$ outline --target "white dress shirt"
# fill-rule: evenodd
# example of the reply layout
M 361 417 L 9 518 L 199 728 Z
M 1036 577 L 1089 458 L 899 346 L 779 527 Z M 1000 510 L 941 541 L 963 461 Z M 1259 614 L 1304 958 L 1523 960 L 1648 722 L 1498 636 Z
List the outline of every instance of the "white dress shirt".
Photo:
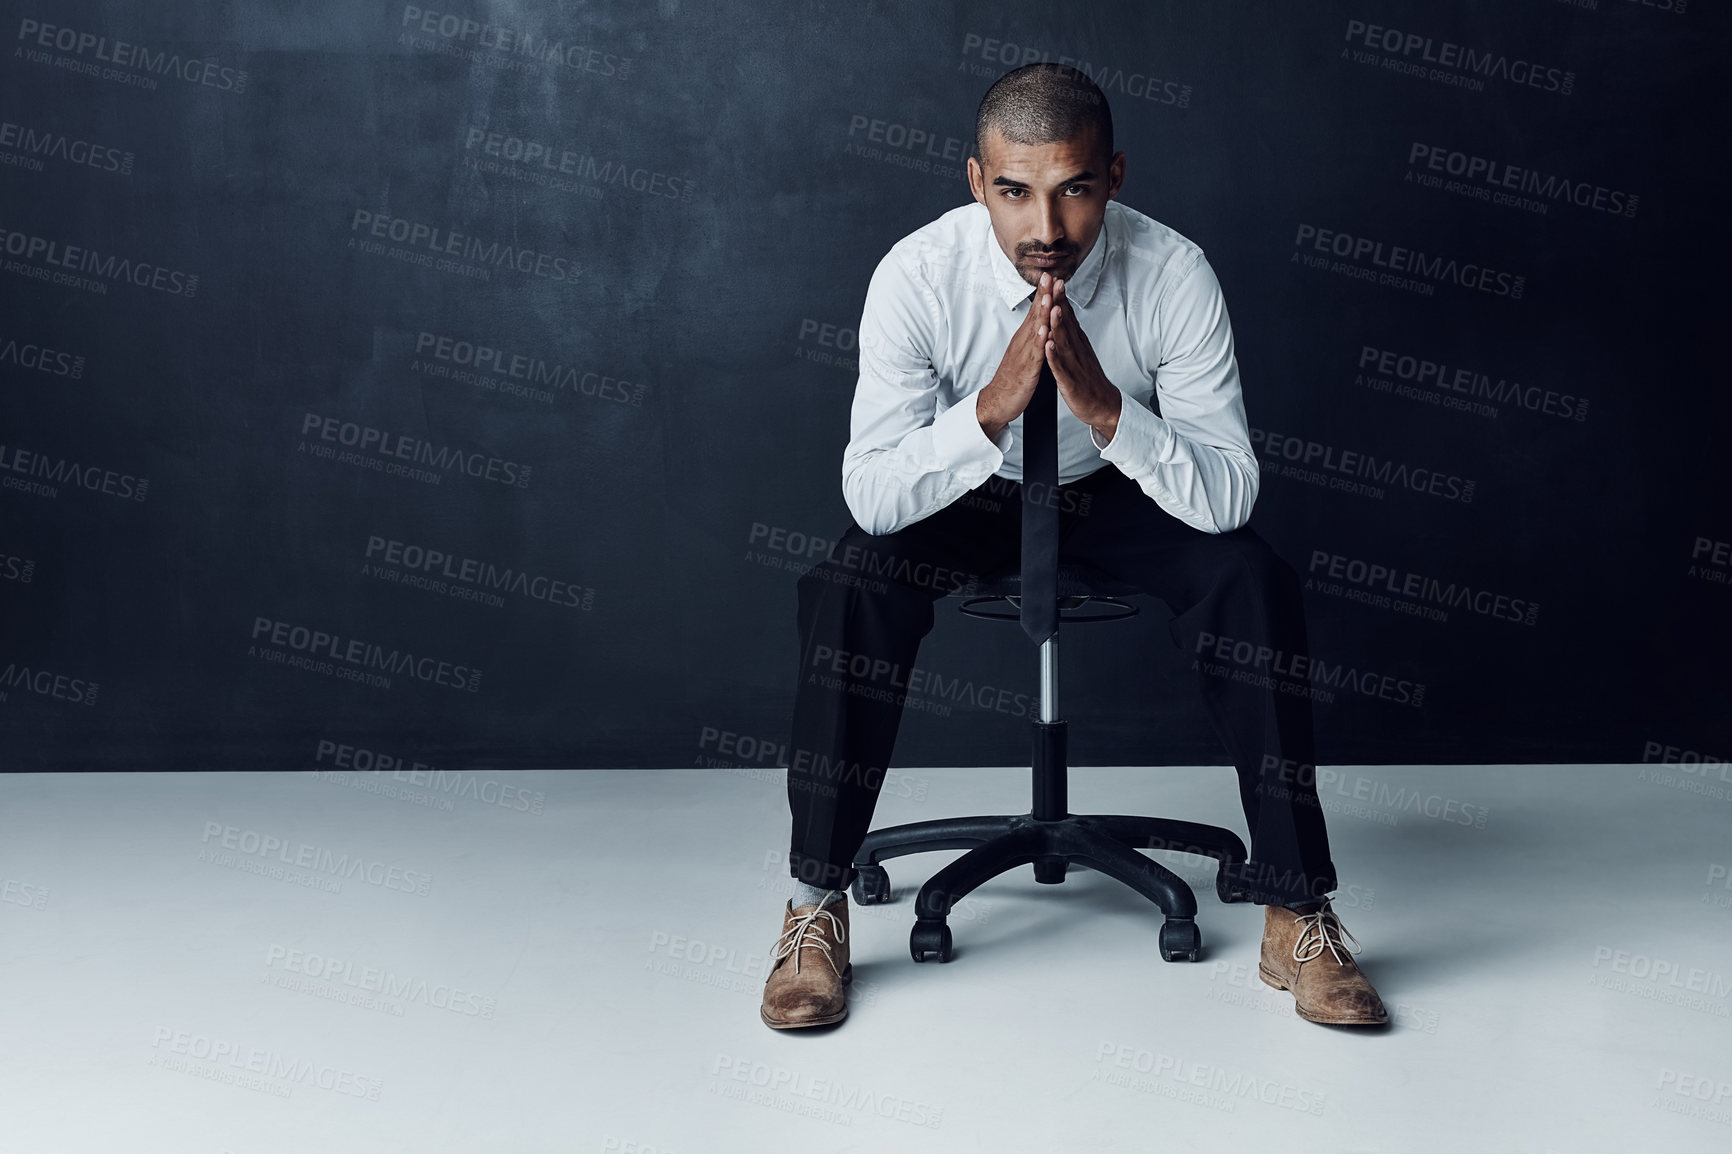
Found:
M 1021 481 L 1021 415 L 989 440 L 977 417 L 975 397 L 991 380 L 1035 293 L 994 239 L 986 206 L 972 201 L 946 213 L 894 244 L 871 275 L 859 330 L 859 377 L 841 469 L 844 498 L 857 523 L 871 535 L 890 534 L 945 507 L 993 475 Z M 1066 287 L 1070 304 L 1107 378 L 1124 396 L 1113 440 L 1106 444 L 1058 398 L 1059 483 L 1072 483 L 1110 462 L 1171 515 L 1205 533 L 1227 532 L 1247 522 L 1259 489 L 1259 467 L 1250 444 L 1229 320 L 1219 283 L 1201 248 L 1177 232 L 1117 200 L 1109 200 L 1101 233 Z

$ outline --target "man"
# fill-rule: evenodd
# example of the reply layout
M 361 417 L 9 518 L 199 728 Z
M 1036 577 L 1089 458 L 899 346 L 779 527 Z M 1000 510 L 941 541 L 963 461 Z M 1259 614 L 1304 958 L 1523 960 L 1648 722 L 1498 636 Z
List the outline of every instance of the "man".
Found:
M 909 669 L 934 621 L 934 601 L 981 574 L 1018 562 L 1021 524 L 1021 417 L 1046 363 L 1057 380 L 1061 556 L 1086 562 L 1169 603 L 1172 639 L 1191 653 L 1209 716 L 1233 757 L 1252 846 L 1237 882 L 1267 909 L 1259 972 L 1269 985 L 1293 991 L 1297 1014 L 1324 1024 L 1380 1025 L 1389 1019 L 1326 897 L 1337 885 L 1316 788 L 1308 685 L 1286 674 L 1307 645 L 1298 575 L 1246 524 L 1259 488 L 1221 287 L 1197 244 L 1117 200 L 1125 171 L 1104 94 L 1080 71 L 1039 63 L 1006 73 L 983 97 L 968 175 L 974 199 L 897 242 L 871 276 L 859 333 L 860 374 L 843 461 L 843 493 L 855 521 L 825 560 L 797 583 L 801 661 L 789 750 L 790 872 L 797 879 L 762 995 L 761 1019 L 777 1030 L 831 1024 L 846 1017 L 849 958 L 847 893 L 901 719 L 902 699 L 881 671 Z

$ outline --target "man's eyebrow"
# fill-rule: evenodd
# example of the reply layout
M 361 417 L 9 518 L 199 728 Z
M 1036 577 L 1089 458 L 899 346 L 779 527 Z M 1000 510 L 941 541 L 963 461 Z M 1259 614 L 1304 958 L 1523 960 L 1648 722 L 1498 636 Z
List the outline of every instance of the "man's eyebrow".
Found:
M 1097 179 L 1097 175 L 1090 170 L 1084 170 L 1057 183 L 1060 187 L 1068 185 Z M 1022 188 L 1030 188 L 1031 186 L 1023 182 L 1017 181 L 999 174 L 991 183 L 995 186 L 1002 186 Z

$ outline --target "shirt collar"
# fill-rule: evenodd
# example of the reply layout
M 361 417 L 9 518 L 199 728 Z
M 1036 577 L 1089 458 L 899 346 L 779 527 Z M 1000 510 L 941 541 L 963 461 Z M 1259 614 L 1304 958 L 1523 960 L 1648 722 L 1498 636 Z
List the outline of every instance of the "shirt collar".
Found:
M 1086 307 L 1094 295 L 1103 270 L 1112 228 L 1112 207 L 1115 202 L 1109 201 L 1102 227 L 1093 247 L 1067 283 L 1067 294 L 1078 307 Z M 999 294 L 1008 307 L 1014 308 L 1031 297 L 1036 289 L 1019 275 L 1014 264 L 998 243 L 987 214 L 984 227 L 985 241 Z

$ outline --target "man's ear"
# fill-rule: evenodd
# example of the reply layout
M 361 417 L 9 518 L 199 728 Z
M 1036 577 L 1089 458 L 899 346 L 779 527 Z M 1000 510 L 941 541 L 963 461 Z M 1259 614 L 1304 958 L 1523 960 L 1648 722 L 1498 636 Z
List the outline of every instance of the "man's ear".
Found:
M 1107 196 L 1109 200 L 1117 199 L 1118 194 L 1122 189 L 1125 161 L 1125 155 L 1124 151 L 1118 151 L 1109 162 L 1108 170 L 1109 174 L 1109 188 Z

